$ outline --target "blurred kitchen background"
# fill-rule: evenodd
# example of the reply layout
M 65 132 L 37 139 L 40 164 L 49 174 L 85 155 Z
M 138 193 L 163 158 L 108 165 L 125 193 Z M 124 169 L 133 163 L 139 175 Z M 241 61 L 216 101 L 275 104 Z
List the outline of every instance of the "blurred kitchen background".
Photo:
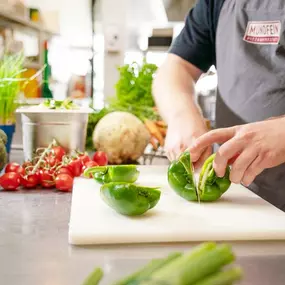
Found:
M 90 105 L 97 110 L 102 110 L 107 99 L 116 96 L 115 85 L 119 79 L 118 67 L 135 62 L 141 66 L 145 62 L 158 66 L 162 63 L 171 44 L 184 26 L 184 19 L 190 8 L 195 4 L 195 0 L 71 0 L 0 0 L 0 44 L 2 48 L 9 42 L 14 44 L 8 46 L 13 52 L 23 48 L 26 57 L 25 66 L 25 75 L 29 78 L 40 71 L 40 76 L 36 76 L 22 91 L 21 98 L 21 104 L 37 104 L 46 98 L 53 98 L 57 100 L 62 100 L 68 97 L 73 98 L 79 105 Z M 197 99 L 206 118 L 212 126 L 215 120 L 214 111 L 217 80 L 215 68 L 211 68 L 199 81 L 197 85 Z M 12 150 L 22 150 L 21 118 L 17 115 L 16 133 L 13 139 Z

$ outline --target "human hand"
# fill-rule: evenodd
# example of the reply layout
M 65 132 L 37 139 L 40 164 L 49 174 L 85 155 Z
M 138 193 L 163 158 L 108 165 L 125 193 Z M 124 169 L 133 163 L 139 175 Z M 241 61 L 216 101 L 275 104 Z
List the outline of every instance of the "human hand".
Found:
M 200 137 L 194 142 L 190 148 L 191 155 L 194 159 L 200 156 L 202 151 L 207 147 L 215 143 L 223 144 L 218 151 L 213 165 L 217 176 L 222 177 L 224 176 L 227 165 L 232 164 L 230 179 L 233 183 L 242 183 L 247 186 L 251 184 L 257 175 L 258 175 L 265 169 L 277 166 L 285 162 L 285 131 L 283 127 L 285 121 L 285 117 L 280 117 L 261 122 L 254 123 L 211 131 Z
M 194 120 L 186 116 L 181 116 L 170 121 L 168 124 L 168 129 L 165 142 L 165 148 L 168 157 L 170 161 L 177 159 L 180 154 L 184 151 L 199 137 L 207 132 L 208 130 L 205 124 L 204 119 L 199 117 Z M 206 159 L 211 155 L 212 151 L 211 146 L 204 148 L 200 155 L 195 157 L 196 158 L 191 160 L 194 164 L 195 169 L 200 168 Z

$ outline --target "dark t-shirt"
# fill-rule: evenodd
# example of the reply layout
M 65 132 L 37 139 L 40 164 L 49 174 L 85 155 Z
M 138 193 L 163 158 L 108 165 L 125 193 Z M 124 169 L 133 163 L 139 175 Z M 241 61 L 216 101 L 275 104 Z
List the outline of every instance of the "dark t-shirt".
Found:
M 225 0 L 198 0 L 197 4 L 189 12 L 185 21 L 185 26 L 172 45 L 169 52 L 177 55 L 199 68 L 201 70 L 205 72 L 213 65 L 216 65 L 216 46 L 215 48 L 216 33 L 219 15 Z

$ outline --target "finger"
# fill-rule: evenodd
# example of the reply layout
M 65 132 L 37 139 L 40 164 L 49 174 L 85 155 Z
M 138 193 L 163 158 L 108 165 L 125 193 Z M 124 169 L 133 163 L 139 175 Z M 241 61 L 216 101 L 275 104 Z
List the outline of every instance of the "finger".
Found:
M 212 151 L 212 149 L 211 148 L 207 148 L 201 155 L 197 161 L 193 163 L 195 169 L 200 169 L 203 165 L 207 158 L 211 155 Z
M 233 138 L 222 145 L 217 152 L 213 164 L 214 169 L 218 177 L 223 177 L 225 174 L 226 168 L 228 164 L 228 161 L 236 155 L 243 149 L 244 143 L 243 141 Z
M 265 168 L 262 163 L 262 157 L 260 156 L 258 156 L 252 163 L 245 172 L 243 178 L 242 177 L 242 182 L 245 186 L 249 186 L 254 180 Z
M 235 156 L 230 159 L 229 158 L 228 165 L 233 165 L 233 164 L 236 160 L 240 154 L 241 153 L 236 154 Z
M 245 149 L 238 157 L 233 164 L 231 169 L 230 178 L 231 182 L 236 183 L 236 184 L 241 183 L 242 180 L 245 173 L 245 172 L 248 168 L 253 162 L 257 157 L 258 155 L 257 151 L 254 149 Z
M 194 141 L 193 145 L 189 148 L 191 155 L 194 160 L 197 160 L 205 148 L 210 146 L 215 143 L 223 143 L 233 138 L 236 132 L 236 127 L 232 127 L 232 128 L 219 129 L 211 131 L 201 136 Z

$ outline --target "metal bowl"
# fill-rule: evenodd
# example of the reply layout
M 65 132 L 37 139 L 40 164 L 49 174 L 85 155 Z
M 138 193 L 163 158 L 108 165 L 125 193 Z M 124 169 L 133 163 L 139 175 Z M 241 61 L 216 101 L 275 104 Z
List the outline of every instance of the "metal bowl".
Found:
M 85 146 L 87 129 L 88 119 L 88 114 L 93 111 L 89 108 L 81 108 L 77 110 L 51 110 L 39 107 L 37 109 L 34 105 L 33 107 L 27 107 L 19 108 L 16 112 L 21 114 L 24 156 L 25 160 L 29 160 L 32 159 L 34 152 L 37 148 L 46 147 L 55 139 L 59 144 L 66 149 L 66 151 L 74 150 L 85 151 Z

